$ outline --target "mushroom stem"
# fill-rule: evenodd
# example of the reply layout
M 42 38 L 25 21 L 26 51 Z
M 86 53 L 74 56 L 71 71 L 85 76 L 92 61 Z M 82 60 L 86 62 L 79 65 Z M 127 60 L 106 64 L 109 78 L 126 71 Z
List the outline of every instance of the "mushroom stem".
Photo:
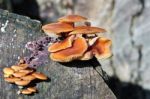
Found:
M 73 26 L 74 27 L 75 27 L 75 23 L 71 22 L 69 23 L 67 23 Z
M 86 21 L 86 22 L 83 23 L 87 26 L 91 26 L 91 22 Z

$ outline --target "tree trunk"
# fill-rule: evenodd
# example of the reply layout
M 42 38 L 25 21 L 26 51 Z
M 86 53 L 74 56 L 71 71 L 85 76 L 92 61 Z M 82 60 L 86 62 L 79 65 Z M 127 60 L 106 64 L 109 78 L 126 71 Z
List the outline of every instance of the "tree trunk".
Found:
M 40 22 L 35 20 L 31 20 L 30 18 L 10 13 L 6 11 L 0 10 L 0 64 L 0 93 L 1 99 L 31 99 L 29 98 L 36 99 L 116 99 L 116 98 L 103 79 L 103 76 L 105 79 L 105 76 L 102 71 L 101 66 L 95 59 L 85 62 L 79 62 L 79 61 L 63 64 L 56 62 L 50 60 L 48 63 L 43 66 L 38 66 L 38 71 L 42 72 L 48 76 L 51 80 L 50 81 L 38 83 L 37 87 L 39 91 L 40 92 L 32 96 L 21 95 L 17 95 L 18 88 L 14 85 L 12 84 L 8 84 L 8 83 L 4 81 L 2 70 L 4 67 L 8 67 L 16 63 L 19 58 L 31 54 L 25 48 L 25 44 L 29 41 L 35 40 L 42 35 L 44 35 L 45 34 L 41 32 L 41 26 Z

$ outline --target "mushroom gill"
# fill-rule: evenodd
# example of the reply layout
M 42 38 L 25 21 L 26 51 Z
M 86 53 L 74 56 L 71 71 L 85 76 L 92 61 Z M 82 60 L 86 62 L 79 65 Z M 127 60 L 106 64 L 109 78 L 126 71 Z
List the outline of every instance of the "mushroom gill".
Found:
M 88 45 L 86 41 L 83 37 L 77 37 L 74 41 L 72 47 L 66 49 L 53 53 L 51 53 L 50 58 L 55 61 L 62 62 L 68 62 L 76 59 L 80 57 L 84 54 L 88 47 Z
M 54 43 L 48 47 L 48 51 L 50 52 L 54 52 L 58 51 L 71 47 L 75 36 L 73 35 L 72 35 L 68 37 L 64 40 L 59 42 Z

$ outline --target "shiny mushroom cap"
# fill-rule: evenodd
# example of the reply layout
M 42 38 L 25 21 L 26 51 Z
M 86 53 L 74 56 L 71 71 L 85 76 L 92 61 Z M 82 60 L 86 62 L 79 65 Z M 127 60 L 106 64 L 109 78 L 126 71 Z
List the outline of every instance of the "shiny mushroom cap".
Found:
M 11 83 L 15 83 L 15 81 L 20 81 L 22 79 L 15 77 L 9 77 L 11 78 L 8 77 L 4 79 L 5 81 Z
M 47 76 L 42 73 L 34 72 L 36 73 L 31 74 L 36 78 L 42 80 L 47 80 L 48 79 Z
M 16 86 L 17 85 L 24 86 L 28 85 L 31 81 L 27 80 L 18 80 L 20 81 L 15 81 Z
M 5 79 L 7 77 L 11 77 L 13 75 L 11 74 L 4 74 Z
M 21 72 L 17 72 L 13 73 L 13 76 L 16 77 L 22 77 L 28 74 L 29 73 Z
M 75 36 L 73 35 L 72 35 L 68 37 L 64 40 L 59 42 L 57 42 L 49 46 L 48 51 L 50 52 L 54 52 L 62 50 L 68 48 L 72 46 L 72 42 L 73 42 Z
M 26 80 L 30 80 L 30 81 L 35 79 L 37 78 L 32 75 L 27 75 L 22 77 L 21 78 L 21 79 Z
M 70 23 L 77 22 L 86 21 L 88 19 L 82 16 L 76 15 L 67 15 L 69 16 L 65 16 L 58 19 L 59 22 L 66 22 Z
M 32 92 L 36 92 L 38 90 L 34 87 L 30 87 L 26 89 L 30 91 Z
M 106 30 L 102 28 L 95 27 L 85 26 L 79 26 L 75 27 L 73 31 L 69 33 L 69 35 L 76 34 L 92 34 L 95 33 L 93 34 L 98 33 L 106 32 Z
M 77 37 L 74 41 L 72 47 L 70 47 L 66 49 L 53 53 L 51 53 L 50 58 L 55 61 L 62 62 L 68 62 L 78 58 L 79 57 L 81 57 L 87 49 L 88 47 L 86 40 L 82 37 Z
M 110 40 L 106 38 L 101 38 L 97 39 L 97 40 L 92 47 L 92 51 L 96 58 L 101 59 L 107 58 L 111 56 L 112 54 L 110 50 L 110 47 L 112 43 L 111 40 Z
M 42 25 L 42 29 L 46 34 L 51 35 L 53 33 L 58 34 L 66 32 L 69 32 L 73 30 L 73 26 L 69 24 L 65 23 L 50 23 L 52 24 L 47 24 L 43 26 Z
M 11 68 L 6 67 L 6 68 L 3 69 L 4 74 L 12 75 L 15 71 Z
M 26 64 L 20 64 L 22 65 L 17 66 L 19 65 L 15 65 L 11 66 L 12 69 L 16 71 L 22 70 L 27 68 L 29 66 Z
M 33 72 L 35 70 L 29 69 L 22 69 L 24 70 L 20 70 L 19 72 L 23 72 L 28 74 Z
M 27 95 L 32 94 L 32 91 L 31 91 L 27 89 L 24 89 L 20 92 L 23 94 Z

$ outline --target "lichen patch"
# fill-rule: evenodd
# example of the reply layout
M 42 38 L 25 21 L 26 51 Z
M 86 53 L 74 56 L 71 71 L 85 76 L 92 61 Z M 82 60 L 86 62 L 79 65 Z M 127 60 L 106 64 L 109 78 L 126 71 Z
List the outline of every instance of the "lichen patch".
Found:
M 5 30 L 9 22 L 8 20 L 4 23 L 6 24 L 2 24 L 1 31 L 1 32 L 5 33 L 7 31 Z

